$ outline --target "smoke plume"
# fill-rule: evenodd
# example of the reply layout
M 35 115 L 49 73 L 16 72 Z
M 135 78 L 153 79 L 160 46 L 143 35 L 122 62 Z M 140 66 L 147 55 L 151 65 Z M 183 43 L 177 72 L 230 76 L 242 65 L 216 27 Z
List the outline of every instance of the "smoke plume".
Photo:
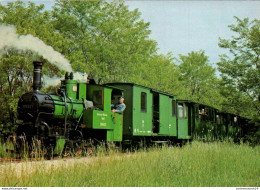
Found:
M 46 59 L 51 63 L 57 66 L 60 69 L 69 72 L 73 71 L 69 62 L 63 55 L 56 51 L 50 46 L 47 45 L 42 41 L 38 38 L 31 35 L 32 34 L 25 35 L 21 35 L 19 36 L 16 32 L 16 28 L 13 26 L 0 25 L 0 51 L 4 51 L 4 48 L 8 47 L 12 47 L 17 49 L 20 50 L 30 50 L 40 55 L 45 59 Z
M 61 80 L 65 79 L 63 78 L 65 77 L 49 77 L 45 75 L 43 75 L 43 80 L 42 80 L 45 87 L 52 86 L 56 86 L 60 84 Z M 74 80 L 77 80 L 79 82 L 87 82 L 87 76 L 89 76 L 85 73 L 76 72 L 75 74 L 74 72 Z

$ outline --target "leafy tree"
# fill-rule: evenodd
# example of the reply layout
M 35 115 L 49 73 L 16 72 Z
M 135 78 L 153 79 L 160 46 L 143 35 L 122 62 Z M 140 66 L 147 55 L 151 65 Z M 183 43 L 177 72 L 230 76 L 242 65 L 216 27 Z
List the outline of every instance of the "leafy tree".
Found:
M 17 105 L 19 97 L 24 93 L 32 90 L 32 83 L 33 67 L 32 62 L 39 56 L 34 53 L 30 51 L 18 51 L 14 48 L 9 47 L 5 47 L 5 51 L 1 52 L 0 57 L 0 100 L 1 108 L 0 112 L 1 116 L 0 121 L 0 125 L 4 127 L 4 132 L 12 132 L 12 129 L 15 125 L 15 118 Z M 17 29 L 17 33 L 22 35 L 31 34 L 39 37 L 47 42 L 52 39 L 54 39 L 50 37 L 53 36 L 49 31 L 51 25 L 48 24 L 49 17 L 47 12 L 43 12 L 44 5 L 37 6 L 33 3 L 28 3 L 27 7 L 22 1 L 18 1 L 14 2 L 11 2 L 4 6 L 0 4 L 0 23 L 4 23 L 6 25 L 14 25 Z M 57 68 L 49 63 L 48 62 L 44 68 L 44 73 L 52 75 L 57 72 Z M 56 42 L 59 40 L 53 40 Z
M 181 97 L 185 99 L 189 99 L 197 102 L 213 106 L 217 108 L 219 103 L 218 100 L 218 95 L 219 93 L 217 89 L 218 80 L 215 74 L 215 69 L 209 64 L 209 60 L 204 51 L 201 50 L 197 52 L 192 51 L 186 55 L 179 55 L 179 67 L 180 73 L 179 80 L 184 84 L 184 89 L 181 94 Z
M 0 74 L 1 72 L 0 81 L 0 98 L 1 108 L 0 112 L 1 116 L 0 121 L 0 125 L 4 125 L 4 132 L 11 132 L 13 127 L 15 126 L 16 113 L 17 103 L 20 95 L 27 91 L 31 89 L 32 81 L 32 77 L 31 73 L 32 69 L 32 61 L 31 57 L 30 52 L 25 52 L 22 57 L 20 51 L 19 53 L 14 49 L 9 49 L 7 53 L 0 58 Z
M 220 102 L 222 111 L 230 113 L 234 113 L 234 114 L 242 116 L 247 118 L 251 118 L 254 117 L 254 112 L 251 111 L 255 108 L 252 105 L 252 104 L 247 103 L 251 101 L 249 97 L 244 94 L 244 93 L 239 91 L 232 85 L 226 83 L 226 81 L 221 80 L 219 84 L 219 88 L 220 94 L 222 98 L 222 101 Z
M 133 82 L 149 87 L 177 95 L 178 94 L 182 91 L 182 85 L 179 80 L 178 77 L 180 74 L 175 63 L 174 62 L 175 59 L 170 52 L 166 55 L 153 55 L 149 58 L 148 62 L 143 63 L 140 67 L 136 68 L 136 72 L 135 76 L 136 77 L 129 81 Z
M 218 64 L 218 68 L 221 73 L 223 85 L 230 89 L 232 88 L 233 94 L 238 94 L 242 98 L 236 99 L 236 103 L 231 105 L 237 108 L 235 110 L 240 110 L 243 115 L 251 116 L 254 115 L 259 117 L 260 111 L 260 58 L 259 60 L 260 52 L 260 20 L 256 19 L 250 22 L 248 18 L 242 19 L 236 17 L 237 25 L 230 25 L 229 27 L 236 35 L 232 36 L 230 40 L 226 39 L 220 39 L 219 46 L 228 50 L 229 50 L 229 56 L 224 54 L 220 56 L 221 61 Z M 243 110 L 251 110 L 251 115 L 246 111 L 245 112 Z M 241 106 L 247 104 L 243 109 L 239 109 Z M 228 104 L 230 103 L 226 102 Z
M 54 25 L 57 31 L 70 41 L 70 46 L 68 49 L 68 56 L 75 71 L 84 71 L 95 76 L 95 78 L 102 78 L 103 82 L 120 81 L 125 81 L 131 79 L 135 73 L 134 69 L 138 68 L 143 63 L 148 61 L 150 55 L 156 52 L 156 42 L 149 39 L 150 30 L 148 29 L 149 24 L 140 19 L 140 13 L 137 9 L 133 11 L 129 11 L 127 6 L 125 6 L 123 2 L 116 2 L 108 3 L 105 1 L 89 1 L 85 2 L 81 1 L 57 1 L 52 12 Z

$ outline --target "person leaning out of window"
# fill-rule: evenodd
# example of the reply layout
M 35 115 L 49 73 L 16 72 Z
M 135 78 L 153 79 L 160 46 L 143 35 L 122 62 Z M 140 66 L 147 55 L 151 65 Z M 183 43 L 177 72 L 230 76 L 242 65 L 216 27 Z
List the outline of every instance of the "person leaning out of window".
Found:
M 111 105 L 112 109 L 111 111 L 115 113 L 119 113 L 122 114 L 126 107 L 126 105 L 124 103 L 124 98 L 122 95 L 121 98 L 120 96 L 118 100 L 120 101 L 116 104 L 114 106 L 113 104 Z

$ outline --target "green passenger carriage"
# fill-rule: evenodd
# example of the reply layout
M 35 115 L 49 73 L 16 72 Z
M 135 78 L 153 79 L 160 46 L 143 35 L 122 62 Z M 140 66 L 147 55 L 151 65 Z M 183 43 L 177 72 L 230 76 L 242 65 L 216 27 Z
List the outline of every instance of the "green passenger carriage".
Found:
M 176 121 L 177 111 L 176 96 L 155 90 L 150 88 L 135 84 L 131 83 L 110 83 L 105 85 L 119 88 L 124 90 L 124 93 L 126 108 L 123 115 L 123 136 L 125 142 L 131 142 L 133 139 L 138 141 L 141 139 L 155 141 L 159 141 L 163 140 L 165 141 L 177 138 L 177 119 Z

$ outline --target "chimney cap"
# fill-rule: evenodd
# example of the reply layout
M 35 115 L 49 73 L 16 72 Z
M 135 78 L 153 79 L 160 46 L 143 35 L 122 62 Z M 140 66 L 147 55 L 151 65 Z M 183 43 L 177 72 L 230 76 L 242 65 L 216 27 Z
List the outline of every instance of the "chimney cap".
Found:
M 37 64 L 42 65 L 45 63 L 43 61 L 39 61 L 37 60 L 38 61 L 33 61 L 33 64 Z

